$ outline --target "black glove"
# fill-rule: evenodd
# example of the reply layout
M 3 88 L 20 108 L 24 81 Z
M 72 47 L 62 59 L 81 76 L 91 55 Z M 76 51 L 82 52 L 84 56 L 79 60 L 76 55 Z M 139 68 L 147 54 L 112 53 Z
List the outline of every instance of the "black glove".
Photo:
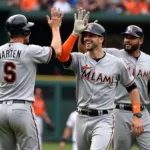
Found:
M 52 124 L 46 124 L 46 128 L 51 132 L 55 131 L 55 126 Z

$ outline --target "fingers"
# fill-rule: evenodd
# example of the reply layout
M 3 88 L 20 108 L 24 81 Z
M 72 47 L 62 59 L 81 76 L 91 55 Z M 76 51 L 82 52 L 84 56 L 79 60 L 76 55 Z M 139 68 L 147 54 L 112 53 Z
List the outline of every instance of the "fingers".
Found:
M 86 13 L 86 10 L 84 9 L 82 11 L 81 9 L 80 17 L 82 21 Z
M 62 13 L 61 14 L 60 9 L 59 7 L 57 11 L 56 7 L 52 7 L 54 8 L 51 8 L 51 18 L 54 17 L 61 18 L 62 19 L 64 15 L 64 13 Z
M 87 25 L 89 21 L 90 12 L 86 12 L 88 13 L 85 13 L 83 20 L 84 20 L 84 24 Z
M 47 14 L 46 16 L 48 23 L 50 20 L 50 18 Z
M 137 136 L 139 136 L 143 133 L 144 129 L 143 126 L 140 126 L 134 129 L 137 131 L 135 131 Z
M 133 124 L 132 123 L 130 132 L 133 132 L 136 136 L 140 136 L 144 131 L 144 129 L 143 125 L 140 125 L 136 127 L 135 128 Z
M 74 13 L 74 19 L 77 20 L 77 15 L 78 14 Z
M 98 23 L 98 20 L 95 20 L 94 23 Z
M 86 13 L 86 10 L 81 8 L 80 9 L 79 8 L 77 12 L 78 16 L 78 20 L 83 20 L 84 17 Z
M 134 127 L 132 123 L 131 125 L 130 132 L 133 132 Z

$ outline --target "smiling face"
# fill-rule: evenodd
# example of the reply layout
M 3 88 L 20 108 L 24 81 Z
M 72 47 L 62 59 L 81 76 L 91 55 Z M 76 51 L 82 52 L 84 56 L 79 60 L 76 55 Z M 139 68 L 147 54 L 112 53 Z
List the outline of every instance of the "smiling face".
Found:
M 124 48 L 126 52 L 130 53 L 140 49 L 140 47 L 143 42 L 143 38 L 138 38 L 132 35 L 128 34 L 124 35 Z
M 85 32 L 84 35 L 84 40 L 83 38 L 85 46 L 85 47 L 87 51 L 92 51 L 96 49 L 97 49 L 98 46 L 101 46 L 102 48 L 102 44 L 104 40 L 104 37 L 99 36 L 91 33 L 89 32 Z

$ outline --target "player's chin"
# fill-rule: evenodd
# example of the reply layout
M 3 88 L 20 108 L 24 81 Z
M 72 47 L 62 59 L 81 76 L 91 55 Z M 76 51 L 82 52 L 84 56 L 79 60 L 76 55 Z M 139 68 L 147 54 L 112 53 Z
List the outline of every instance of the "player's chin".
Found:
M 124 46 L 125 51 L 130 52 L 132 47 L 130 46 Z
M 86 51 L 93 51 L 93 49 L 88 49 L 90 48 L 86 49 Z
M 86 50 L 88 51 L 92 51 L 92 47 L 88 46 L 86 46 Z

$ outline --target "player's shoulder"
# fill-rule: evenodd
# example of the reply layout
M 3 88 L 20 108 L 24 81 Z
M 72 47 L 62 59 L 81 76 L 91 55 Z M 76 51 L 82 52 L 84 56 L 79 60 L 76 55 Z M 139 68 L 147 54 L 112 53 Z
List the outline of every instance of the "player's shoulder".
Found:
M 4 44 L 0 46 L 0 51 L 6 49 L 8 47 L 8 43 Z
M 88 56 L 88 52 L 84 53 L 78 52 L 72 52 L 71 54 L 74 58 L 83 59 L 87 57 Z
M 123 62 L 123 61 L 121 57 L 118 57 L 109 53 L 105 52 L 106 54 L 107 61 L 110 61 L 114 63 L 118 63 Z
M 110 53 L 106 52 L 104 53 L 106 53 L 106 57 L 110 58 L 111 59 L 116 59 L 114 60 L 119 59 L 120 59 L 120 58 Z
M 77 111 L 73 111 L 70 115 L 72 117 L 76 117 L 77 113 Z
M 150 55 L 149 54 L 145 54 L 147 53 L 141 51 L 140 59 L 145 60 L 150 60 Z
M 41 46 L 33 44 L 26 45 L 28 48 L 32 50 L 33 49 L 34 50 L 40 47 L 41 47 Z

